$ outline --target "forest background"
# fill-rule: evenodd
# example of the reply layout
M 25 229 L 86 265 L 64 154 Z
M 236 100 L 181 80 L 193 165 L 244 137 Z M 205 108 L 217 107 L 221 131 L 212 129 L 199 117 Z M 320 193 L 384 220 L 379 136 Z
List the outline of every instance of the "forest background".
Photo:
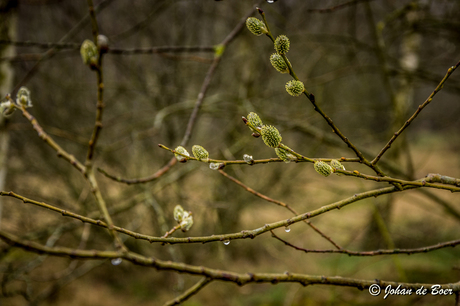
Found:
M 0 119 L 0 230 L 3 241 L 0 245 L 1 302 L 7 305 L 161 305 L 181 295 L 196 284 L 198 291 L 183 305 L 276 305 L 414 305 L 453 305 L 457 296 L 391 296 L 387 300 L 369 295 L 368 283 L 305 286 L 277 280 L 236 285 L 237 281 L 180 273 L 177 266 L 166 270 L 136 265 L 127 257 L 120 262 L 111 257 L 83 260 L 80 256 L 53 256 L 53 248 L 66 255 L 62 248 L 116 252 L 122 246 L 145 257 L 238 273 L 295 273 L 318 277 L 326 284 L 334 276 L 358 280 L 437 284 L 457 283 L 460 275 L 459 248 L 445 247 L 459 244 L 460 203 L 458 195 L 460 172 L 460 75 L 450 67 L 457 67 L 460 59 L 460 3 L 454 0 L 374 1 L 229 1 L 167 0 L 145 1 L 74 1 L 28 0 L 20 1 L 1 1 L 0 35 L 1 95 L 14 97 L 21 86 L 29 88 L 34 107 L 16 111 L 12 116 Z M 116 226 L 157 239 L 177 225 L 172 212 L 177 204 L 192 212 L 194 223 L 189 232 L 175 231 L 170 238 L 209 237 L 256 229 L 295 216 L 278 201 L 301 215 L 372 190 L 393 186 L 413 189 L 364 199 L 309 219 L 323 236 L 303 222 L 275 228 L 253 239 L 234 239 L 226 235 L 207 243 L 153 243 L 68 217 L 68 212 L 108 222 L 100 208 L 102 198 Z M 284 163 L 277 160 L 251 166 L 242 161 L 244 153 L 256 160 L 277 159 L 275 151 L 256 138 L 240 118 L 255 111 L 265 123 L 278 127 L 285 144 L 308 159 L 345 158 L 343 164 L 350 174 L 320 176 L 310 162 Z M 283 34 L 290 38 L 289 60 L 297 76 L 333 124 L 322 116 L 306 96 L 291 97 L 284 86 L 292 77 L 274 70 L 269 60 L 274 44 L 264 35 L 256 38 L 244 25 L 248 16 L 264 19 L 254 7 L 261 7 L 274 37 Z M 369 162 L 378 155 L 392 137 L 440 85 L 438 93 L 383 155 L 378 164 L 388 176 L 407 183 L 367 180 L 360 173 L 379 178 L 333 130 L 335 125 Z M 179 164 L 170 151 L 158 147 L 158 143 L 172 149 L 182 144 L 191 154 L 193 144 L 205 147 L 213 160 L 241 160 L 218 171 L 195 159 Z M 81 61 L 80 48 L 84 39 L 94 40 L 95 29 L 108 38 L 108 49 L 99 70 L 92 70 Z M 37 126 L 25 113 L 31 114 L 48 137 L 82 163 L 81 169 L 37 135 Z M 430 182 L 438 187 L 411 185 L 406 182 L 424 178 L 430 173 L 441 174 L 455 181 Z M 391 255 L 351 256 L 345 252 L 317 252 L 330 249 L 356 252 L 394 250 Z M 40 251 L 22 243 L 32 241 L 48 248 Z M 60 214 L 49 210 L 41 203 L 66 211 Z M 399 249 L 409 250 L 410 256 L 393 254 Z M 254 194 L 253 190 L 270 198 L 272 203 Z M 103 125 L 94 124 L 98 111 Z M 88 145 L 90 139 L 96 140 L 98 145 Z M 434 245 L 430 252 L 419 250 Z M 9 234 L 20 240 L 13 243 Z

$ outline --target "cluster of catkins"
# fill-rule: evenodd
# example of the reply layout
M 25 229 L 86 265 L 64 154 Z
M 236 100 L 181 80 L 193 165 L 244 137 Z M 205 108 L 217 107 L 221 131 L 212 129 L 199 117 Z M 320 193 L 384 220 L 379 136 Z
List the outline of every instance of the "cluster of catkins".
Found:
M 290 73 L 291 64 L 285 55 L 289 50 L 290 46 L 290 41 L 286 35 L 280 35 L 275 39 L 274 46 L 276 53 L 273 53 L 270 57 L 270 62 L 277 71 L 281 73 Z M 246 25 L 250 32 L 258 36 L 268 33 L 268 29 L 262 21 L 254 17 L 249 17 L 246 21 Z M 287 82 L 285 86 L 286 90 L 290 95 L 295 96 L 299 96 L 306 90 L 302 81 L 296 80 L 292 80 Z

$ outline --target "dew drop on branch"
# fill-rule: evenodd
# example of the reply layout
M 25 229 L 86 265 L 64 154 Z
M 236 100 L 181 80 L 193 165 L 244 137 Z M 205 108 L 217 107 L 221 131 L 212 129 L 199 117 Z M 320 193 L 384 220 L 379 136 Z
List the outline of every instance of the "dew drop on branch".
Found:
M 120 264 L 121 264 L 122 260 L 122 258 L 115 258 L 111 260 L 112 265 L 116 266 Z
M 285 228 L 285 232 L 290 232 L 291 230 L 289 226 L 286 226 Z
M 226 240 L 222 242 L 224 243 L 222 244 L 226 245 L 229 245 L 230 244 L 230 240 Z

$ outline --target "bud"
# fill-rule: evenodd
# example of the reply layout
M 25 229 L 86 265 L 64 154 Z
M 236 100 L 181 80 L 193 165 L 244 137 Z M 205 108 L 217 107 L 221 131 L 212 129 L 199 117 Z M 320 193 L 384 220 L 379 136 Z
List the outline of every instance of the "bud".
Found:
M 180 222 L 180 226 L 182 231 L 184 232 L 189 231 L 193 224 L 193 219 L 192 215 L 189 215 Z
M 331 167 L 335 170 L 341 170 L 345 171 L 346 170 L 345 168 L 338 160 L 332 159 L 330 163 Z
M 263 126 L 263 123 L 259 116 L 255 113 L 254 112 L 250 112 L 247 117 L 247 121 L 254 127 L 249 126 L 249 127 L 254 133 L 259 134 L 260 132 L 260 128 Z M 257 129 L 258 127 L 259 129 Z
M 287 64 L 284 60 L 282 56 L 276 53 L 275 53 L 270 56 L 270 62 L 275 69 L 279 72 L 284 74 L 285 73 L 289 73 L 289 69 Z
M 184 215 L 184 211 L 181 205 L 176 205 L 174 209 L 173 215 L 174 213 L 174 218 L 178 223 L 182 221 Z
M 268 31 L 264 23 L 260 20 L 254 17 L 249 17 L 246 21 L 246 25 L 249 31 L 255 35 L 258 36 L 268 33 Z
M 91 68 L 96 67 L 98 58 L 98 51 L 96 45 L 90 40 L 85 40 L 82 44 L 80 50 L 81 56 L 84 63 L 85 64 L 90 66 Z
M 184 147 L 180 146 L 179 146 L 175 148 L 175 151 L 179 153 L 183 154 L 187 156 L 190 156 L 186 149 Z M 176 159 L 180 162 L 186 162 L 187 160 L 187 158 L 179 154 L 175 153 L 175 155 Z
M 274 148 L 278 147 L 280 145 L 282 138 L 279 132 L 276 128 L 276 127 L 269 125 L 264 125 L 261 130 L 262 139 L 267 146 Z
M 275 50 L 280 54 L 284 54 L 288 52 L 289 51 L 290 43 L 290 42 L 287 36 L 283 35 L 281 35 L 277 37 L 274 44 Z
M 292 161 L 297 161 L 297 157 L 295 156 L 285 149 L 281 148 L 275 148 L 276 155 L 282 160 L 286 163 L 290 163 Z
M 100 51 L 101 55 L 103 53 L 107 53 L 109 46 L 108 48 L 109 42 L 107 36 L 103 35 L 98 35 L 97 38 L 97 46 Z
M 316 161 L 314 164 L 315 171 L 324 176 L 329 176 L 333 171 L 332 167 L 328 164 L 322 161 Z
M 9 101 L 5 101 L 7 102 L 2 102 L 0 105 L 0 111 L 4 117 L 8 117 L 12 115 L 16 109 L 16 107 Z
M 26 108 L 31 107 L 32 107 L 32 102 L 30 96 L 30 92 L 26 87 L 22 86 L 18 91 L 17 93 L 16 102 L 19 106 L 22 106 Z
M 292 81 L 287 82 L 285 86 L 287 92 L 292 96 L 299 96 L 304 92 L 305 88 L 303 82 L 295 80 L 290 80 Z
M 208 150 L 207 152 L 203 147 L 198 145 L 194 145 L 192 148 L 192 152 L 195 158 L 196 158 L 199 160 L 207 160 L 209 156 Z

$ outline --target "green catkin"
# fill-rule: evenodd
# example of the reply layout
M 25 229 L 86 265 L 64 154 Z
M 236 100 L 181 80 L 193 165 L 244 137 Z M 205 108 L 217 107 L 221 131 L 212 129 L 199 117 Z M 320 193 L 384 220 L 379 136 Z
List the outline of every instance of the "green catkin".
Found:
M 276 128 L 276 127 L 269 125 L 265 125 L 261 128 L 261 132 L 262 138 L 263 140 L 266 145 L 273 148 L 277 148 L 280 144 L 282 140 L 282 138 L 279 132 Z
M 268 31 L 264 23 L 260 20 L 254 17 L 249 17 L 246 21 L 246 25 L 249 31 L 255 35 L 258 36 L 268 33 Z
M 299 96 L 304 92 L 305 88 L 303 82 L 295 80 L 290 80 L 292 81 L 287 82 L 285 86 L 287 92 L 292 96 Z
M 205 150 L 202 146 L 196 145 L 195 144 L 192 148 L 192 152 L 195 158 L 196 158 L 199 160 L 206 160 L 209 158 L 209 154 L 207 150 Z
M 325 162 L 321 161 L 317 161 L 314 163 L 314 167 L 315 171 L 322 175 L 327 177 L 328 176 L 333 172 L 333 170 L 331 166 Z

